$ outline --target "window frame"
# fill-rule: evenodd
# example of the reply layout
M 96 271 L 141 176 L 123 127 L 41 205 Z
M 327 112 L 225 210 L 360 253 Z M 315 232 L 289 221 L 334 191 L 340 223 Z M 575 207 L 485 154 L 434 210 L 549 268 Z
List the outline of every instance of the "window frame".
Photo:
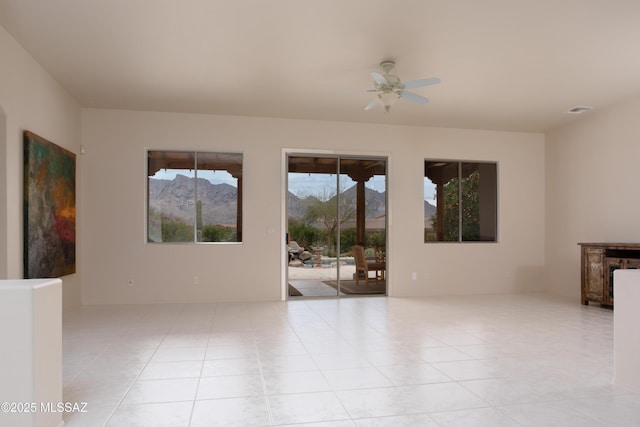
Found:
M 453 179 L 457 179 L 458 184 L 457 193 L 458 198 L 457 203 L 457 230 L 458 236 L 457 240 L 439 240 L 438 238 L 431 240 L 427 239 L 426 226 L 423 230 L 423 241 L 425 244 L 438 243 L 499 243 L 499 202 L 498 198 L 499 190 L 499 162 L 486 160 L 471 160 L 443 159 L 425 158 L 423 164 L 424 168 L 423 181 L 423 192 L 427 179 L 436 186 L 436 193 L 433 195 L 437 197 L 437 184 L 428 177 L 428 164 L 431 163 L 440 166 L 444 166 L 448 164 L 456 164 L 457 174 Z M 471 175 L 465 177 L 462 170 L 465 165 L 489 165 L 493 166 L 493 174 L 491 175 L 490 182 L 494 180 L 491 192 L 488 193 L 490 205 L 487 205 L 493 218 L 488 219 L 489 223 L 485 222 L 481 222 L 478 224 L 487 224 L 492 230 L 492 238 L 488 239 L 465 240 L 464 236 L 463 217 L 464 204 L 463 201 L 465 195 L 462 190 L 463 180 L 470 177 Z M 476 194 L 481 195 L 480 190 Z
M 244 153 L 236 151 L 214 151 L 198 149 L 167 149 L 147 148 L 145 151 L 145 158 L 146 180 L 145 187 L 146 191 L 145 216 L 145 240 L 147 244 L 174 245 L 199 245 L 203 244 L 207 245 L 211 244 L 220 245 L 235 245 L 244 243 L 244 237 L 242 233 L 243 215 L 243 206 L 242 199 L 243 195 L 242 186 L 242 178 L 244 171 Z M 193 172 L 193 176 L 189 177 L 194 179 L 193 198 L 192 203 L 194 207 L 193 218 L 189 225 L 193 225 L 193 240 L 181 241 L 158 241 L 150 238 L 150 214 L 151 210 L 150 203 L 150 180 L 156 173 L 163 169 L 183 170 Z M 236 179 L 236 187 L 237 191 L 236 196 L 237 205 L 236 218 L 236 241 L 204 241 L 198 240 L 198 215 L 196 206 L 198 201 L 198 179 L 207 179 L 198 177 L 198 170 L 217 171 L 223 170 Z M 150 153 L 178 153 L 191 154 L 193 159 L 193 169 L 182 168 L 158 167 L 154 165 L 155 171 L 151 175 L 150 160 Z M 236 172 L 237 176 L 234 176 L 228 169 L 220 168 L 213 169 L 199 168 L 198 154 L 204 155 L 225 156 L 239 156 L 239 168 Z

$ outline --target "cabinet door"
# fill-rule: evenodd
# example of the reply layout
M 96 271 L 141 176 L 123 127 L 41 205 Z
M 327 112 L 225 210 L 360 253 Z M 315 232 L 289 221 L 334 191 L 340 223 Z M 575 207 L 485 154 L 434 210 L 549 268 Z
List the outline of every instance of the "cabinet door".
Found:
M 584 248 L 584 262 L 583 269 L 584 279 L 583 284 L 584 300 L 603 303 L 605 295 L 604 276 L 604 254 L 605 250 L 602 248 Z

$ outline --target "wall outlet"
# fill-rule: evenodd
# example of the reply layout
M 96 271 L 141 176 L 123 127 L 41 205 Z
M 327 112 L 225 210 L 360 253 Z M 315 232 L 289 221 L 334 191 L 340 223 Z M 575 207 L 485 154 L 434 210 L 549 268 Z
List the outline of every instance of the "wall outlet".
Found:
M 411 274 L 411 278 L 413 281 L 417 280 L 417 272 L 412 272 Z
M 130 287 L 132 287 L 134 283 L 132 279 L 129 279 L 127 282 L 127 286 Z
M 197 276 L 193 276 L 193 283 L 194 287 L 195 285 L 199 285 L 199 277 Z

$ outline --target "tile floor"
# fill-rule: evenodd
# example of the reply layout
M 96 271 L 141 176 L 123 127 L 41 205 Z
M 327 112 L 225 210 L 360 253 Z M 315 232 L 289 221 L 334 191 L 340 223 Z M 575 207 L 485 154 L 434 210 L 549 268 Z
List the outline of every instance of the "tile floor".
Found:
M 377 297 L 330 300 L 300 300 L 288 302 L 88 306 L 64 314 L 64 401 L 87 402 L 87 412 L 65 414 L 66 426 L 256 426 L 297 425 L 351 427 L 376 426 L 616 426 L 640 426 L 640 397 L 613 386 L 612 311 L 546 295 L 497 295 L 406 299 Z

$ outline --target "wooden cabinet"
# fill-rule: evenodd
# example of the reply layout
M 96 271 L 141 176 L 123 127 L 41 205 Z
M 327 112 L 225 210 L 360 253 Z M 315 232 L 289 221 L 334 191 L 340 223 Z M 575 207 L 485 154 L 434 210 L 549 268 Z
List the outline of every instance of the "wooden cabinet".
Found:
M 581 296 L 582 304 L 586 305 L 590 302 L 594 302 L 613 307 L 614 302 L 613 281 L 613 272 L 617 269 L 640 269 L 640 244 L 632 243 L 580 243 L 581 249 Z
M 582 252 L 582 304 L 588 304 L 588 301 L 604 303 L 604 248 L 583 247 Z

